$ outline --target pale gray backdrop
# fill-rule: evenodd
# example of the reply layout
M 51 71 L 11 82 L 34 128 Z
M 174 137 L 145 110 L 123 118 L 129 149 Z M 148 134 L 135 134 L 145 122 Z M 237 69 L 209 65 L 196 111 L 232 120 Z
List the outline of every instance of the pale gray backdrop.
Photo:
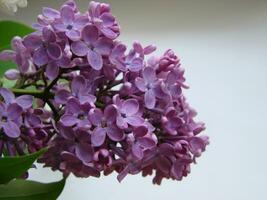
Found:
M 239 200 L 266 199 L 267 171 L 267 119 L 266 115 L 267 111 L 267 0 L 169 0 L 114 0 L 105 2 L 111 3 L 113 12 L 122 27 L 122 33 L 119 39 L 130 45 L 135 39 L 147 44 L 153 43 L 158 46 L 158 54 L 163 53 L 166 49 L 171 48 L 179 55 L 186 71 L 187 82 L 191 87 L 186 94 L 191 105 L 196 108 L 199 113 L 198 118 L 206 122 L 207 129 L 204 133 L 210 136 L 211 142 L 203 156 L 198 160 L 198 164 L 192 167 L 192 174 L 181 182 L 163 181 L 161 186 L 153 186 L 150 178 L 143 178 L 139 176 L 128 176 L 120 185 L 117 181 L 115 175 L 101 178 L 78 179 L 71 176 L 60 199 L 65 200 L 81 199 L 102 200 L 106 199 L 117 200 L 155 199 L 153 200 L 172 199 L 193 200 L 197 199 L 218 200 Z M 47 1 L 30 0 L 28 8 L 22 9 L 12 18 L 0 14 L 0 19 L 9 18 L 31 24 L 43 6 L 51 6 L 57 8 L 64 1 L 45 0 Z M 48 170 L 31 170 L 31 178 L 37 180 L 48 182 L 59 179 L 61 175 L 53 173 Z M 87 0 L 79 0 L 78 5 L 84 11 L 88 4 Z

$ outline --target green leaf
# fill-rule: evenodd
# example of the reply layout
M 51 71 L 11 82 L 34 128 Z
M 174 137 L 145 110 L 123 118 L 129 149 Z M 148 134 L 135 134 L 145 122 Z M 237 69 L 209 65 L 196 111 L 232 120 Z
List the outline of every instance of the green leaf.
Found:
M 30 168 L 36 159 L 46 151 L 46 148 L 32 154 L 22 156 L 10 157 L 4 157 L 0 158 L 0 184 L 4 184 L 15 178 L 17 178 L 19 177 Z
M 0 186 L 0 200 L 56 200 L 57 198 L 61 193 L 64 187 L 65 183 L 65 179 L 62 179 L 62 180 L 58 182 L 48 183 L 41 183 L 33 181 L 21 180 L 14 180 L 9 183 L 10 184 Z
M 0 51 L 4 50 L 5 49 L 10 49 L 10 45 L 11 41 L 14 36 L 20 36 L 22 37 L 28 34 L 33 32 L 35 30 L 30 27 L 26 25 L 17 22 L 11 21 L 0 21 L 0 30 L 2 30 L 0 33 Z M 10 61 L 0 61 L 0 76 L 2 77 L 5 71 L 11 68 L 15 68 L 16 66 L 16 64 Z
M 16 68 L 17 65 L 15 65 L 17 64 L 10 61 L 4 61 L 0 60 L 0 77 L 3 77 L 4 73 L 9 69 L 14 68 Z
M 10 45 L 11 39 L 15 36 L 20 36 L 22 37 L 28 34 L 33 32 L 35 30 L 30 27 L 21 23 L 16 22 L 12 21 L 0 21 L 0 29 L 2 30 L 0 34 L 0 51 L 4 49 L 10 49 Z

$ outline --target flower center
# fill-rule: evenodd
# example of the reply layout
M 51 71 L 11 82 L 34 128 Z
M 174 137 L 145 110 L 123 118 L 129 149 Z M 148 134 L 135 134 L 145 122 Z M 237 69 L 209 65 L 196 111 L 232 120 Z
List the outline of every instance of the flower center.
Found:
M 152 83 L 148 83 L 147 82 L 146 87 L 148 90 L 153 88 L 153 84 Z
M 78 114 L 78 119 L 83 120 L 85 119 L 85 115 L 83 113 L 79 113 L 81 114 Z
M 7 122 L 7 117 L 3 116 L 1 120 L 3 122 Z
M 102 120 L 101 123 L 101 127 L 104 128 L 106 127 L 106 121 Z
M 70 30 L 74 27 L 72 25 L 68 25 L 66 28 L 66 29 Z

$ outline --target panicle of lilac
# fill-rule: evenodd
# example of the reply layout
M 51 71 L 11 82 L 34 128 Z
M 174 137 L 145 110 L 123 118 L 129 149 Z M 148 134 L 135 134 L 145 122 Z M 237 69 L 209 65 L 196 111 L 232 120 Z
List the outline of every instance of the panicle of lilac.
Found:
M 47 126 L 46 121 L 48 116 L 44 118 L 44 112 L 49 112 L 39 108 L 42 110 L 32 108 L 33 97 L 29 95 L 22 95 L 16 98 L 12 92 L 5 88 L 0 88 L 0 142 L 1 146 L 0 151 L 0 157 L 8 155 L 10 156 L 23 155 L 28 153 L 32 153 L 46 146 L 47 146 L 46 142 L 52 127 Z
M 44 146 L 49 146 L 48 150 L 38 161 L 55 170 L 59 170 L 66 175 L 72 173 L 79 177 L 100 176 L 101 172 L 106 176 L 114 171 L 118 172 L 119 182 L 128 174 L 142 173 L 144 177 L 156 173 L 152 183 L 160 184 L 163 178 L 169 179 L 180 180 L 190 173 L 190 167 L 205 149 L 209 141 L 207 136 L 199 135 L 205 128 L 204 123 L 195 121 L 196 111 L 189 106 L 183 93 L 188 87 L 185 83 L 184 70 L 181 66 L 180 60 L 172 50 L 168 50 L 158 57 L 151 54 L 157 49 L 152 45 L 144 46 L 135 41 L 129 51 L 123 43 L 117 40 L 121 30 L 115 18 L 111 13 L 108 4 L 91 1 L 86 12 L 81 14 L 73 0 L 69 0 L 57 10 L 50 8 L 44 8 L 34 24 L 35 32 L 22 38 L 16 37 L 12 40 L 12 50 L 5 50 L 0 53 L 0 60 L 11 60 L 17 64 L 17 69 L 8 70 L 5 74 L 6 79 L 24 81 L 20 87 L 35 84 L 36 89 L 43 91 L 44 97 L 36 97 L 37 107 L 32 107 L 30 96 L 20 96 L 16 98 L 13 94 L 2 88 L 1 95 L 4 99 L 0 103 L 1 123 L 0 152 L 4 148 L 12 154 L 16 148 L 18 153 L 27 145 L 28 151 L 32 152 Z M 51 106 L 51 112 L 45 109 L 47 105 Z

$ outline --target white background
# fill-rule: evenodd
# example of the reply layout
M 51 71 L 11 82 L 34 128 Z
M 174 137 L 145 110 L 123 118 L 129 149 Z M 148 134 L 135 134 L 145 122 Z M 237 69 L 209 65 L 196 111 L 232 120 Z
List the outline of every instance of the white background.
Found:
M 266 115 L 267 109 L 267 0 L 245 0 L 181 1 L 170 0 L 160 1 L 143 1 L 139 0 L 131 1 L 110 1 L 113 11 L 122 27 L 122 34 L 119 39 L 130 45 L 132 41 L 138 40 L 146 44 L 152 43 L 158 46 L 158 54 L 163 53 L 166 49 L 171 48 L 178 54 L 186 71 L 187 82 L 191 87 L 186 93 L 189 102 L 199 112 L 198 119 L 205 121 L 207 128 L 205 134 L 209 135 L 211 143 L 196 165 L 192 167 L 192 173 L 181 182 L 164 180 L 161 186 L 154 186 L 151 182 L 151 178 L 143 178 L 139 176 L 128 176 L 121 184 L 117 182 L 115 174 L 107 177 L 83 179 L 78 179 L 71 176 L 68 180 L 60 200 L 87 199 L 102 199 L 121 200 L 152 199 L 156 200 L 167 199 L 174 199 L 193 200 L 197 199 L 216 200 L 238 200 L 266 199 L 267 171 L 267 119 Z M 8 18 L 22 21 L 29 24 L 33 22 L 35 17 L 40 11 L 42 6 L 49 6 L 58 7 L 63 1 L 37 1 L 29 0 L 29 8 L 20 10 L 15 16 L 11 17 L 0 15 L 1 18 Z M 61 175 L 51 172 L 47 169 L 41 170 L 31 170 L 31 179 L 47 182 L 59 179 Z M 85 11 L 88 1 L 78 1 L 78 5 Z

